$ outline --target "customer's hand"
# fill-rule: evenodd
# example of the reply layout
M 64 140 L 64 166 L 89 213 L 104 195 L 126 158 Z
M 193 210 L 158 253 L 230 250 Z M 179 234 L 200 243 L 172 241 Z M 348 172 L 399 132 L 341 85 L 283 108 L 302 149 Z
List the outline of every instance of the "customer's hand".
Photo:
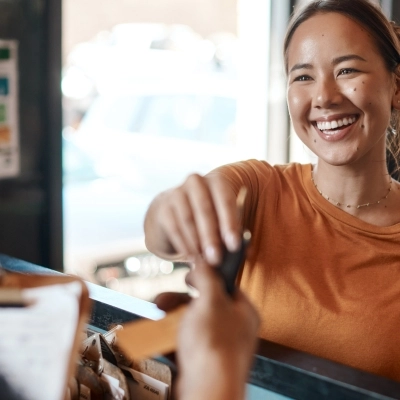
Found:
M 236 291 L 233 298 L 229 297 L 226 293 L 221 279 L 210 266 L 199 260 L 187 279 L 199 292 L 199 297 L 191 301 L 181 321 L 178 337 L 177 356 L 179 375 L 177 386 L 179 399 L 205 399 L 209 400 L 218 399 L 242 400 L 244 396 L 246 383 L 257 341 L 256 337 L 259 321 L 257 313 L 247 298 L 240 290 Z M 169 294 L 158 296 L 156 302 L 164 311 L 188 301 L 188 297 L 183 294 Z

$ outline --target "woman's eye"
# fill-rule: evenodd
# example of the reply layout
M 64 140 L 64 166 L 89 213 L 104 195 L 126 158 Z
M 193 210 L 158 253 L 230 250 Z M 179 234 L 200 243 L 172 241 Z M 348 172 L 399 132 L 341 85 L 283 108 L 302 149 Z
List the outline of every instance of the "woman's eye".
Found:
M 338 75 L 347 75 L 352 73 L 357 72 L 357 70 L 353 68 L 344 68 L 339 71 Z
M 301 75 L 299 76 L 295 78 L 294 77 L 294 81 L 298 81 L 302 82 L 303 81 L 307 81 L 311 79 L 311 77 L 307 75 Z

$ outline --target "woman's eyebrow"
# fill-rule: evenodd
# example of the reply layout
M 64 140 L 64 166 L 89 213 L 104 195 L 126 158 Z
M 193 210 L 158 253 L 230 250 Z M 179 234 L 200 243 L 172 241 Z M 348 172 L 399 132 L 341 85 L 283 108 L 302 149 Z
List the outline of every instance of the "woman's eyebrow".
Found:
M 290 70 L 289 73 L 290 73 L 296 70 L 301 69 L 311 69 L 314 67 L 311 64 L 307 63 L 297 63 L 299 64 L 295 64 Z
M 332 65 L 334 65 L 334 66 L 346 61 L 353 60 L 358 60 L 366 62 L 368 60 L 366 60 L 362 57 L 355 54 L 348 54 L 350 55 L 346 55 L 335 58 L 332 61 Z
M 364 58 L 355 54 L 348 54 L 350 55 L 346 55 L 335 58 L 332 61 L 332 65 L 336 66 L 337 65 L 343 62 L 351 60 L 359 60 L 364 62 L 368 62 Z M 313 69 L 313 65 L 309 63 L 299 63 L 295 65 L 290 69 L 289 73 L 290 73 L 296 70 L 303 69 Z

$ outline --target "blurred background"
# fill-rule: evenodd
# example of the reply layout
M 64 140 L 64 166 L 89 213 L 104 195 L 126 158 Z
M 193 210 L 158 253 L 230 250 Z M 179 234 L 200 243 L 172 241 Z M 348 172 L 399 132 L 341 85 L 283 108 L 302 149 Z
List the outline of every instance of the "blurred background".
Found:
M 95 283 L 150 301 L 161 291 L 170 290 L 186 291 L 184 277 L 189 269 L 186 265 L 162 260 L 149 253 L 144 245 L 143 228 L 144 215 L 150 202 L 159 192 L 182 182 L 189 173 L 195 172 L 203 174 L 217 166 L 249 156 L 265 156 L 257 150 L 265 147 L 265 132 L 249 131 L 253 124 L 247 124 L 247 133 L 238 138 L 240 98 L 246 91 L 240 83 L 244 72 L 253 80 L 245 86 L 253 91 L 250 100 L 245 94 L 243 103 L 252 102 L 250 114 L 264 105 L 261 115 L 255 117 L 266 122 L 266 68 L 258 77 L 254 63 L 265 66 L 268 53 L 264 51 L 266 38 L 262 33 L 269 30 L 270 11 L 265 2 L 259 2 L 258 7 L 241 11 L 244 19 L 240 22 L 238 0 L 168 0 L 162 1 L 130 0 L 63 0 L 63 63 L 62 82 L 63 104 L 63 185 L 64 272 L 75 274 Z M 254 38 L 250 28 L 257 12 L 262 18 L 262 27 Z M 252 50 L 256 54 L 251 71 L 244 71 L 246 64 L 242 58 L 250 56 Z M 238 34 L 240 25 L 247 36 L 244 53 Z

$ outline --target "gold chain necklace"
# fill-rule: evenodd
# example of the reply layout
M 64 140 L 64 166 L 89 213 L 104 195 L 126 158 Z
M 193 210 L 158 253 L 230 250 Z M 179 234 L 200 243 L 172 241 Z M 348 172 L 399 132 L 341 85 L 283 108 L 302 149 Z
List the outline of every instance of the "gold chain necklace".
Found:
M 391 191 L 392 187 L 392 180 L 390 177 L 389 186 L 389 187 L 385 196 L 374 202 L 370 202 L 362 204 L 354 205 L 346 204 L 346 205 L 335 200 L 324 194 L 318 187 L 314 180 L 313 175 L 313 171 L 311 171 L 311 179 L 315 187 L 322 197 L 329 201 L 338 207 L 340 207 L 344 206 L 347 208 L 354 208 L 358 209 L 364 207 L 368 207 L 373 205 L 380 204 L 380 202 L 386 199 L 389 195 Z

